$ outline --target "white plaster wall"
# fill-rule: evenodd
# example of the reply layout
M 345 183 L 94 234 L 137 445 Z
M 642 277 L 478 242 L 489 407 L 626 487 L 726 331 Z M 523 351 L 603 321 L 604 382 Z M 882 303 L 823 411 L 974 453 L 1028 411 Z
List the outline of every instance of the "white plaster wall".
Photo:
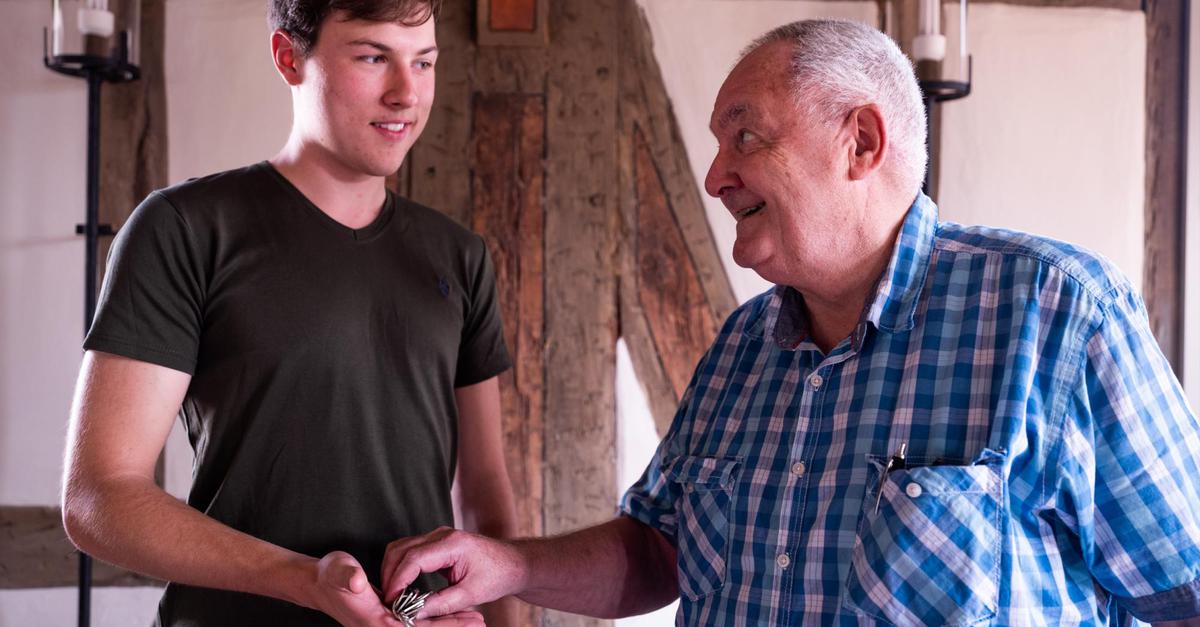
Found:
M 72 388 L 80 357 L 83 328 L 84 243 L 74 232 L 75 224 L 83 221 L 85 209 L 86 86 L 83 81 L 52 73 L 42 66 L 42 25 L 49 15 L 48 3 L 31 0 L 0 0 L 0 50 L 4 61 L 4 90 L 0 100 L 0 348 L 0 505 L 45 505 L 57 503 L 64 438 Z
M 1140 287 L 1144 252 L 1143 215 L 1144 210 L 1145 24 L 1143 13 L 1100 9 L 1049 9 L 983 3 L 970 7 L 968 41 L 975 63 L 972 95 L 943 105 L 941 184 L 938 197 L 942 219 L 1026 230 L 1079 244 L 1108 256 Z
M 271 62 L 265 0 L 168 0 L 166 61 L 170 176 L 172 182 L 237 167 L 272 157 L 284 143 L 291 125 L 291 102 L 288 89 L 275 71 Z

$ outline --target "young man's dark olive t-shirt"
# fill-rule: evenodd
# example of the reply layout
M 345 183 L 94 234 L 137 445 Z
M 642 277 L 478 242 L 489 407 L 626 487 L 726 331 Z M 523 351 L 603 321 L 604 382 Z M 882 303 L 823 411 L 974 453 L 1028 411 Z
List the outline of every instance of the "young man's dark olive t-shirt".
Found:
M 387 542 L 453 523 L 450 489 L 456 463 L 457 419 L 454 389 L 485 380 L 509 368 L 491 266 L 483 240 L 437 212 L 389 194 L 376 221 L 361 229 L 347 228 L 318 209 L 266 162 L 186 182 L 152 194 L 138 207 L 115 240 L 95 321 L 84 347 L 172 368 L 193 375 L 181 412 L 196 458 L 189 504 L 222 523 L 272 543 L 315 557 L 339 549 L 354 554 L 376 585 Z M 169 584 L 159 607 L 159 622 L 170 625 L 333 624 L 321 614 L 265 597 Z

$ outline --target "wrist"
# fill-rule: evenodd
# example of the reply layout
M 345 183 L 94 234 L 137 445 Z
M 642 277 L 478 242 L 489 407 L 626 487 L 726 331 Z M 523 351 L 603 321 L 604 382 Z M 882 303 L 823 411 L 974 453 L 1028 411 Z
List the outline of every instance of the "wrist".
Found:
M 288 552 L 289 554 L 277 565 L 264 575 L 260 581 L 270 588 L 264 594 L 312 609 L 318 609 L 318 568 L 319 560 L 309 556 Z
M 513 596 L 520 597 L 538 585 L 534 579 L 537 572 L 546 572 L 546 567 L 538 568 L 539 542 L 535 539 L 523 539 L 519 540 L 501 541 L 501 545 L 510 553 L 509 560 L 511 564 L 510 588 L 505 596 Z

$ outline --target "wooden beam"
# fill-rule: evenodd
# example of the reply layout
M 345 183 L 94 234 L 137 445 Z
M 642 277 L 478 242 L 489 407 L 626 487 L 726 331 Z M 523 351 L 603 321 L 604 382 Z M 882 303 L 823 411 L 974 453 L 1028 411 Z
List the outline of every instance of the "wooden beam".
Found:
M 1183 275 L 1186 166 L 1186 118 L 1188 38 L 1187 0 L 1155 0 L 1147 5 L 1146 104 L 1146 154 L 1145 256 L 1143 278 L 1143 293 L 1155 337 L 1178 376 L 1182 376 Z
M 49 588 L 75 586 L 77 582 L 79 553 L 68 539 L 62 526 L 60 509 L 56 507 L 24 506 L 0 506 L 0 589 Z M 162 586 L 162 582 L 127 571 L 97 560 L 93 562 L 93 586 Z
M 138 81 L 115 84 L 105 83 L 101 90 L 100 150 L 101 154 L 99 220 L 118 229 L 137 205 L 151 192 L 168 184 L 167 116 L 164 68 L 165 22 L 165 0 L 141 0 L 140 12 L 133 11 L 135 0 L 119 0 L 113 7 L 121 28 L 127 15 L 140 14 L 140 24 L 138 28 L 141 77 Z M 98 256 L 98 267 L 102 275 L 109 242 L 102 238 Z
M 520 536 L 543 536 L 544 381 L 545 377 L 544 346 L 544 168 L 541 160 L 544 153 L 545 105 L 541 95 L 495 94 L 476 97 L 473 116 L 476 148 L 473 163 L 473 229 L 485 235 L 494 262 L 506 342 L 514 361 L 514 368 L 500 376 L 506 460 L 516 503 Z M 541 612 L 530 606 L 523 606 L 521 624 L 537 624 Z
M 717 325 L 700 283 L 692 258 L 663 189 L 663 184 L 642 133 L 635 131 L 634 147 L 636 194 L 638 207 L 635 250 L 639 300 L 650 327 L 653 344 L 672 385 L 675 398 L 681 399 L 697 363 L 716 335 Z
M 624 338 L 660 435 L 664 433 L 675 413 L 679 402 L 678 382 L 689 378 L 707 343 L 692 358 L 670 360 L 677 365 L 669 373 L 651 325 L 664 321 L 645 310 L 638 260 L 644 228 L 639 228 L 639 214 L 645 194 L 656 194 L 654 201 L 668 207 L 672 229 L 682 239 L 683 251 L 677 255 L 688 260 L 686 271 L 698 280 L 701 291 L 695 302 L 704 302 L 705 316 L 719 323 L 738 306 L 715 243 L 700 194 L 699 183 L 693 173 L 652 46 L 652 35 L 643 11 L 631 1 L 620 7 L 618 144 L 621 229 L 620 250 L 620 333 Z M 671 344 L 659 329 L 658 340 Z
M 406 160 L 409 167 L 409 198 L 445 213 L 484 236 L 495 262 L 507 345 L 514 358 L 514 368 L 500 379 L 508 464 L 522 536 L 544 534 L 545 459 L 542 451 L 547 432 L 542 417 L 545 411 L 544 321 L 546 302 L 539 309 L 531 297 L 545 293 L 545 278 L 531 275 L 535 262 L 527 246 L 543 234 L 526 233 L 532 223 L 528 203 L 536 200 L 544 213 L 544 191 L 522 190 L 522 186 L 539 184 L 520 178 L 546 155 L 544 121 L 541 150 L 534 159 L 527 142 L 535 136 L 524 131 L 530 122 L 525 107 L 525 95 L 541 101 L 544 120 L 547 55 L 546 47 L 477 46 L 475 39 L 478 0 L 444 1 L 436 29 L 441 56 L 454 62 L 438 65 L 436 96 L 427 126 Z M 543 623 L 541 607 L 521 606 L 519 624 L 538 625 Z M 523 122 L 505 126 L 500 111 L 507 108 Z M 507 193 L 486 195 L 492 185 L 502 185 Z M 518 217 L 520 224 L 507 223 L 503 216 Z
M 475 66 L 476 50 L 471 34 L 474 20 L 473 0 L 443 1 L 436 27 L 437 42 L 443 62 L 438 65 L 435 75 L 435 97 L 429 119 L 419 141 L 414 145 L 405 161 L 409 170 L 408 197 L 417 202 L 441 211 L 464 225 L 470 225 L 471 197 L 471 160 L 463 157 L 473 154 L 471 124 L 473 89 L 472 80 Z
M 553 2 L 550 11 L 551 42 L 545 84 L 547 101 L 546 270 L 546 428 L 545 521 L 547 534 L 558 534 L 611 519 L 617 499 L 616 462 L 615 348 L 618 335 L 617 302 L 617 155 L 614 131 L 617 127 L 618 6 L 623 0 L 593 0 L 586 2 Z M 545 621 L 554 625 L 608 625 L 606 621 L 547 611 Z

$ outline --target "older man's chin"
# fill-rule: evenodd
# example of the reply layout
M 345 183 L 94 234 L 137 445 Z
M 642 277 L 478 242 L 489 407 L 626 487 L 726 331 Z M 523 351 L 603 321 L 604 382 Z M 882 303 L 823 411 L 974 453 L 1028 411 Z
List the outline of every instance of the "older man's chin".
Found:
M 740 247 L 735 243 L 732 256 L 735 263 L 741 267 L 752 270 L 763 279 L 771 283 L 778 284 L 786 281 L 777 268 L 773 268 L 772 260 L 773 256 L 770 251 L 750 246 Z

